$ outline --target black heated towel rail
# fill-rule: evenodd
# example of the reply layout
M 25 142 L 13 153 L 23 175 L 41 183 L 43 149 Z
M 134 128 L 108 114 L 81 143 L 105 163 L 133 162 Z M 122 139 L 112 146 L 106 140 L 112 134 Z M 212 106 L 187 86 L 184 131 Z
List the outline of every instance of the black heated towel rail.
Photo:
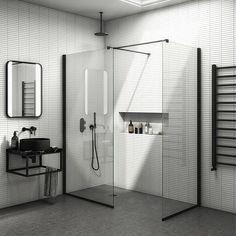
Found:
M 217 170 L 217 165 L 236 166 L 236 113 L 236 72 L 233 70 L 236 70 L 236 66 L 217 67 L 216 65 L 212 65 L 212 167 L 211 171 Z M 222 132 L 226 132 L 223 135 Z M 219 160 L 223 158 L 223 160 Z

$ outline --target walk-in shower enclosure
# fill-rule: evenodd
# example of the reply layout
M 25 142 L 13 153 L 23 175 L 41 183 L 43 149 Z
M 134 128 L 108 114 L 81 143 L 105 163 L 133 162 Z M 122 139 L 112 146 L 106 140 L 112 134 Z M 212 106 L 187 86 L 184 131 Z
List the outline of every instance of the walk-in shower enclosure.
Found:
M 162 211 L 162 219 L 166 219 L 180 213 L 197 206 L 200 204 L 200 67 L 200 49 L 162 40 L 158 41 L 82 52 L 63 56 L 63 95 L 63 130 L 65 155 L 64 164 L 64 193 L 77 197 L 114 207 L 116 198 L 120 198 L 118 188 L 122 188 L 156 196 L 158 211 Z M 131 119 L 136 129 L 134 133 L 128 133 L 128 126 Z M 150 123 L 149 131 L 145 130 L 145 123 Z M 143 131 L 140 124 L 143 123 Z

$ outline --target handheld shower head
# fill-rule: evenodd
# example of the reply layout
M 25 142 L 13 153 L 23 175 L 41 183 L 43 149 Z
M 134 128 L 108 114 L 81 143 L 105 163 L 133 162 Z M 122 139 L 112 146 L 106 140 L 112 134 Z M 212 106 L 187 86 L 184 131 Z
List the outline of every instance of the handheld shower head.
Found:
M 94 127 L 95 129 L 97 125 L 96 124 L 96 112 L 94 112 Z
M 105 32 L 103 30 L 103 15 L 102 17 L 103 13 L 104 12 L 99 12 L 100 16 L 100 32 L 95 33 L 96 36 L 106 36 L 109 34 Z

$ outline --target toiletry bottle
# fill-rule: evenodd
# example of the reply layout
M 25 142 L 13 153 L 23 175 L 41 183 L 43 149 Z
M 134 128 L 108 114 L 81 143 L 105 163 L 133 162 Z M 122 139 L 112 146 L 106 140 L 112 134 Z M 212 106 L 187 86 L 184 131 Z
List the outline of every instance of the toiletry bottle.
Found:
M 138 134 L 138 129 L 139 128 L 135 127 L 135 134 Z
M 149 133 L 149 124 L 150 123 L 146 122 L 144 130 L 144 133 L 147 134 Z
M 151 125 L 149 123 L 149 134 L 152 135 L 153 133 L 153 129 Z
M 143 134 L 143 125 L 144 124 L 140 123 L 139 132 L 139 134 Z
M 134 133 L 134 127 L 132 123 L 132 120 L 130 120 L 130 123 L 128 127 L 128 132 L 130 133 Z
M 18 142 L 17 131 L 14 131 L 13 138 L 12 136 L 11 143 L 11 148 L 14 149 L 18 149 Z

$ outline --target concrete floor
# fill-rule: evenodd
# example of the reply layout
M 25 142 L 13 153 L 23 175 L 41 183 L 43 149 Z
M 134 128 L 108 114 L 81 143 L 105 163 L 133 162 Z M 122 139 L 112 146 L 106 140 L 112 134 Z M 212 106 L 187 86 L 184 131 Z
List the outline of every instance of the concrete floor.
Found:
M 75 196 L 80 197 L 98 202 L 100 202 L 110 206 L 114 206 L 114 194 L 115 188 L 113 186 L 103 184 L 105 185 L 100 185 L 93 187 L 87 188 L 80 190 L 71 192 L 69 193 Z M 117 191 L 122 191 L 122 189 L 118 188 L 116 188 Z
M 45 201 L 39 201 L 11 208 L 0 210 L 0 236 L 12 236 L 16 235 L 27 236 L 36 236 L 40 235 L 47 236 L 74 236 L 140 236 L 175 236 L 236 236 L 236 218 L 234 214 L 219 211 L 206 208 L 197 208 L 184 214 L 165 222 L 161 221 L 161 212 L 162 202 L 161 198 L 145 194 L 135 192 L 120 190 L 115 200 L 115 209 L 110 208 L 68 196 L 58 196 L 53 205 Z

